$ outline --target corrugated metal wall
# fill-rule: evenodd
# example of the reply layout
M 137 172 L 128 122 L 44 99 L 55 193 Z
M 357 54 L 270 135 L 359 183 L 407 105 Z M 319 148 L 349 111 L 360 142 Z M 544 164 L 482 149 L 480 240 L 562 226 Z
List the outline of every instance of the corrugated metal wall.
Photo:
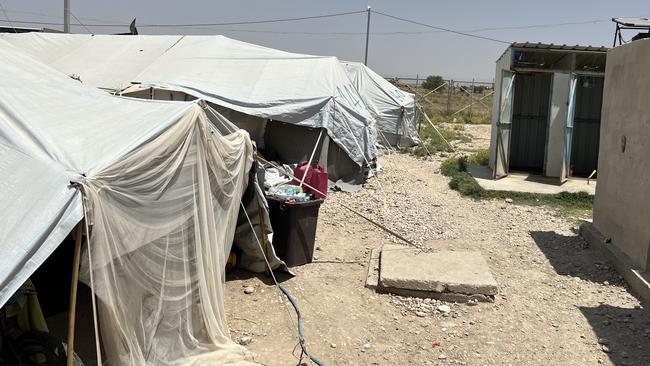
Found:
M 543 172 L 548 121 L 551 78 L 551 74 L 517 74 L 515 80 L 514 105 L 509 164 L 511 170 L 519 170 Z
M 604 79 L 600 77 L 581 76 L 578 80 L 578 86 L 576 92 L 576 104 L 573 135 L 572 142 L 571 163 L 573 175 L 584 176 L 589 175 L 593 170 L 597 168 L 599 144 L 599 139 L 601 112 L 603 93 Z

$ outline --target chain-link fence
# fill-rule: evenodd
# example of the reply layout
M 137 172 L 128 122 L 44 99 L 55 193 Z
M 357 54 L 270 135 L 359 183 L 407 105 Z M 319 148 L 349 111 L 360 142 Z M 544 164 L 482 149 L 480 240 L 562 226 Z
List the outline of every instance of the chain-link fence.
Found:
M 444 80 L 438 85 L 431 86 L 427 89 L 422 87 L 421 80 L 413 78 L 387 78 L 404 90 L 416 94 L 418 104 L 433 122 L 442 122 L 484 124 L 491 124 L 492 104 L 492 98 L 494 90 L 494 82 L 480 82 L 472 80 Z

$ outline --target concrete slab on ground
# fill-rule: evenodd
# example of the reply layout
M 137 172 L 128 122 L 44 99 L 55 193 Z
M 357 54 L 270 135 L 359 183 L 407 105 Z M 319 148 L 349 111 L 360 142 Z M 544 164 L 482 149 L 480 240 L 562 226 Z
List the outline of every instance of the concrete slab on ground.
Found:
M 368 266 L 365 287 L 372 289 L 377 289 L 379 280 L 380 260 L 381 248 L 376 248 L 371 250 Z
M 472 165 L 468 167 L 468 171 L 476 180 L 480 186 L 487 190 L 512 191 L 545 194 L 556 194 L 562 192 L 586 192 L 591 195 L 595 195 L 596 185 L 596 180 L 591 180 L 587 185 L 587 179 L 581 178 L 572 178 L 559 185 L 559 178 L 553 178 L 524 173 L 511 173 L 507 176 L 499 179 L 492 179 L 492 171 L 486 166 Z
M 427 253 L 417 249 L 405 247 L 399 247 L 395 248 L 391 246 L 382 248 L 380 259 L 379 286 L 385 288 L 398 289 L 421 292 L 442 293 L 450 293 L 464 295 L 476 295 L 493 296 L 497 294 L 498 286 L 490 271 L 486 262 L 479 252 L 440 251 Z

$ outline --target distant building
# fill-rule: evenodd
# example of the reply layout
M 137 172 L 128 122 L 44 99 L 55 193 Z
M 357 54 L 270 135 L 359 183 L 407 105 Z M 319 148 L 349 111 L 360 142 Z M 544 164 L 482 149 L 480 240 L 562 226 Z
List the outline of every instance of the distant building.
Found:
M 512 43 L 496 62 L 495 88 L 490 149 L 490 164 L 495 178 L 503 177 L 511 171 L 522 171 L 558 178 L 561 183 L 572 175 L 588 176 L 597 168 L 601 106 L 606 62 L 607 47 L 573 46 L 533 43 Z

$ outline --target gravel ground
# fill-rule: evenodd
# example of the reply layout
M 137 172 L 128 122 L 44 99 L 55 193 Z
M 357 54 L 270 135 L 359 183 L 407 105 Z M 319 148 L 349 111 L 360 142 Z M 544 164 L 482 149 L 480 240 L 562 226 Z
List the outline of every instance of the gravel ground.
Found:
M 443 123 L 442 126 L 449 129 L 462 128 L 461 133 L 471 137 L 471 141 L 465 142 L 454 141 L 452 144 L 456 148 L 462 151 L 473 152 L 477 150 L 489 147 L 491 132 L 491 124 L 467 124 L 447 123 Z
M 448 188 L 448 179 L 439 174 L 440 158 L 418 159 L 404 154 L 388 154 L 379 158 L 384 170 L 357 194 L 333 193 L 321 207 L 316 240 L 315 263 L 293 268 L 296 276 L 279 278 L 299 302 L 303 318 L 304 334 L 310 351 L 328 365 L 586 365 L 650 366 L 650 316 L 599 252 L 591 248 L 576 234 L 576 224 L 546 208 L 518 206 L 499 201 L 476 201 L 463 197 Z M 385 244 L 405 244 L 340 205 L 350 206 L 406 237 L 424 250 L 472 250 L 482 252 L 501 290 L 493 303 L 457 304 L 378 294 L 364 287 L 370 250 Z M 270 365 L 297 365 L 300 354 L 295 333 L 295 318 L 283 298 L 267 278 L 243 272 L 233 272 L 228 275 L 226 307 L 232 337 L 247 345 L 259 363 Z

